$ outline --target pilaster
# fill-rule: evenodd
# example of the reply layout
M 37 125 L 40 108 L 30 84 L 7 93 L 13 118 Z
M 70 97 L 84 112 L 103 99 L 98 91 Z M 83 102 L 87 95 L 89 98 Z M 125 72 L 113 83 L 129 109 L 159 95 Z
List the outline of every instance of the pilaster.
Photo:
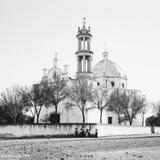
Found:
M 91 61 L 90 63 L 90 57 L 88 57 L 87 62 L 87 72 L 90 72 L 91 71 L 90 66 Z

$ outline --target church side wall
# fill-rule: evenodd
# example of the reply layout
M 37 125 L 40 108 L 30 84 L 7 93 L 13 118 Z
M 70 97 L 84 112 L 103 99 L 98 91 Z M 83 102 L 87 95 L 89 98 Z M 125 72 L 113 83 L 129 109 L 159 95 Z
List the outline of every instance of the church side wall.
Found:
M 87 115 L 88 115 L 87 120 L 88 123 L 98 123 L 99 125 L 100 121 L 100 110 L 96 108 L 94 109 L 88 110 Z M 107 112 L 106 110 L 103 110 L 102 115 L 102 124 L 109 124 L 108 121 L 108 117 L 112 117 L 112 125 L 116 125 L 118 124 L 118 120 L 116 115 L 115 114 L 111 112 Z
M 82 123 L 82 114 L 79 108 L 75 106 L 73 107 L 66 108 L 65 105 L 65 103 L 61 103 L 58 108 L 58 112 L 60 115 L 60 123 Z M 85 112 L 85 122 L 88 123 L 95 123 L 100 124 L 100 110 L 96 108 L 92 108 Z M 102 124 L 118 125 L 118 120 L 117 115 L 112 112 L 109 112 L 104 109 L 102 115 Z M 45 119 L 46 115 L 48 115 L 52 112 L 54 111 L 54 107 L 51 107 L 47 108 L 43 107 L 40 116 L 40 123 L 46 123 Z M 140 114 L 138 115 L 137 115 L 136 119 L 133 120 L 132 126 L 142 126 L 142 118 Z M 127 123 L 122 123 L 122 125 L 126 125 L 129 126 L 129 122 L 125 122 Z M 111 121 L 113 122 L 109 123 L 109 118 L 113 119 Z M 90 104 L 86 104 L 90 107 L 91 107 Z M 35 118 L 35 124 L 36 122 L 36 116 Z
M 71 107 L 65 107 L 65 101 L 61 103 L 60 103 L 58 107 L 58 114 L 60 114 L 60 123 L 82 123 L 82 114 L 79 108 L 75 106 Z M 54 112 L 55 110 L 54 106 L 48 107 L 47 108 L 43 106 L 41 111 L 40 114 L 39 119 L 39 123 L 45 123 L 48 121 L 45 121 L 46 117 L 50 115 L 50 113 Z M 36 116 L 35 114 L 35 118 L 34 122 L 36 123 Z M 86 119 L 86 123 L 87 121 L 87 115 L 85 115 Z
M 61 113 L 61 123 L 82 123 L 82 115 L 80 109 L 78 107 L 74 106 L 75 107 L 67 108 L 63 108 L 62 112 Z

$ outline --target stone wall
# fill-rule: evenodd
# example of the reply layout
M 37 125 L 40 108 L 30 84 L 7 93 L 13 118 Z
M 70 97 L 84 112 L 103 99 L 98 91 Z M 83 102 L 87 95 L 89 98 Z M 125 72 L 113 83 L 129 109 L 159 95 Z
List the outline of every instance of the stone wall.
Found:
M 127 126 L 120 126 L 104 125 L 102 124 L 101 126 L 100 124 L 96 126 L 98 130 L 98 137 L 106 136 L 119 135 L 138 135 L 147 134 L 151 134 L 151 127 L 143 127 Z M 155 133 L 160 133 L 160 127 L 154 127 Z
M 55 125 L 49 124 L 43 124 L 25 125 L 0 125 L 0 136 L 1 138 L 5 137 L 9 138 L 32 137 L 67 137 L 74 136 L 76 127 L 79 132 L 82 127 L 86 130 L 86 129 L 90 129 L 92 130 L 95 128 L 96 124 L 84 124 L 84 125 L 80 123 L 78 124 L 74 123 L 76 124 L 59 124 Z
M 75 129 L 77 128 L 78 131 L 80 131 L 80 129 L 84 128 L 84 130 L 89 129 L 91 130 L 91 134 L 95 134 L 96 128 L 98 131 L 98 137 L 106 136 L 119 135 L 130 135 L 137 134 L 135 135 L 146 134 L 151 134 L 151 128 L 149 127 L 144 127 L 124 126 L 118 126 L 98 124 L 92 123 L 88 124 L 76 123 L 67 123 L 63 124 L 59 124 L 55 125 L 49 124 L 44 124 L 24 125 L 0 125 L 0 138 L 12 138 L 39 137 L 73 137 L 75 134 Z M 155 134 L 160 133 L 160 127 L 155 127 Z

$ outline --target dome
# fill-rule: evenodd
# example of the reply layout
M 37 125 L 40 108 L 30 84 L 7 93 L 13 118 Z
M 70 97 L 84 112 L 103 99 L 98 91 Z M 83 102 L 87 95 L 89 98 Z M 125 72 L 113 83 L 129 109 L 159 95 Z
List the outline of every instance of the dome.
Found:
M 126 78 L 126 76 L 123 71 L 118 64 L 114 62 L 107 59 L 105 59 L 100 61 L 94 66 L 93 71 L 93 76 L 96 77 L 108 76 L 113 77 L 117 77 Z

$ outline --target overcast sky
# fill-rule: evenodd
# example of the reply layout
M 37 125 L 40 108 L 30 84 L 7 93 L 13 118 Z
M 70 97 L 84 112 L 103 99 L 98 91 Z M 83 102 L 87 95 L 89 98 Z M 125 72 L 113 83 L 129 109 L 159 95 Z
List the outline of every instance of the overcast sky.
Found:
M 62 69 L 64 64 L 69 64 L 70 66 L 69 70 L 72 76 L 76 73 L 76 59 L 75 52 L 77 49 L 77 44 L 76 35 L 78 26 L 82 26 L 82 18 L 86 16 L 87 26 L 90 26 L 93 37 L 91 46 L 94 53 L 93 60 L 93 64 L 95 64 L 102 59 L 102 52 L 105 50 L 104 43 L 106 43 L 106 47 L 109 53 L 109 58 L 119 64 L 128 77 L 128 88 L 132 88 L 144 91 L 149 99 L 155 101 L 160 100 L 160 14 L 160 2 L 155 0 L 135 0 L 133 1 L 125 0 L 46 0 L 0 0 L 0 83 L 0 92 L 4 90 L 8 87 L 16 84 L 25 85 L 30 85 L 39 81 L 42 75 L 42 68 L 51 68 L 53 59 L 54 53 L 58 51 L 58 64 Z

